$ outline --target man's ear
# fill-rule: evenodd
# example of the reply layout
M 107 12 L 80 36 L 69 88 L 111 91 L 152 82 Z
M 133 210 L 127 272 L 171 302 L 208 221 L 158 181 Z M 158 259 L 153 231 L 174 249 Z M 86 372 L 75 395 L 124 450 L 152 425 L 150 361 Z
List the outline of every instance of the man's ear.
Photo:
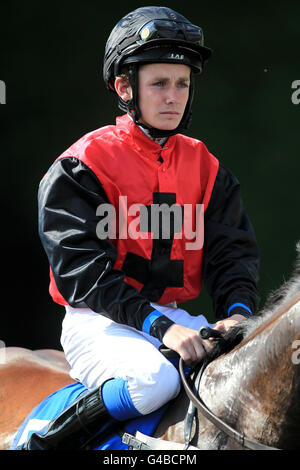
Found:
M 121 76 L 117 76 L 115 80 L 115 89 L 118 95 L 122 100 L 126 102 L 131 100 L 132 98 L 132 89 L 127 78 Z

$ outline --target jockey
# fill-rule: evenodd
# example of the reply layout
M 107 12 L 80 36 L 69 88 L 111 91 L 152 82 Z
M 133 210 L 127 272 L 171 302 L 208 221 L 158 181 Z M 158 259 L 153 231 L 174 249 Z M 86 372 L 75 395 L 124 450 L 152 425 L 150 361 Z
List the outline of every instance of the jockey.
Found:
M 103 73 L 107 88 L 117 96 L 119 106 L 125 113 L 113 124 L 90 132 L 76 142 L 55 161 L 42 180 L 39 189 L 39 233 L 50 264 L 50 292 L 55 302 L 65 306 L 66 311 L 62 326 L 61 342 L 70 367 L 71 377 L 82 383 L 88 390 L 51 423 L 44 435 L 33 434 L 27 444 L 27 449 L 49 449 L 76 448 L 81 437 L 86 432 L 92 434 L 101 429 L 113 429 L 119 422 L 151 413 L 175 397 L 180 391 L 180 376 L 175 366 L 160 353 L 161 344 L 176 351 L 188 365 L 201 361 L 212 347 L 210 340 L 202 340 L 198 333 L 200 326 L 209 324 L 203 315 L 193 316 L 176 305 L 197 297 L 204 283 L 212 299 L 217 329 L 225 330 L 255 313 L 258 303 L 257 289 L 259 257 L 255 235 L 242 203 L 238 180 L 207 149 L 201 141 L 182 134 L 190 125 L 195 78 L 211 55 L 211 50 L 204 46 L 202 30 L 177 12 L 165 7 L 152 6 L 139 8 L 125 16 L 113 29 L 106 44 Z

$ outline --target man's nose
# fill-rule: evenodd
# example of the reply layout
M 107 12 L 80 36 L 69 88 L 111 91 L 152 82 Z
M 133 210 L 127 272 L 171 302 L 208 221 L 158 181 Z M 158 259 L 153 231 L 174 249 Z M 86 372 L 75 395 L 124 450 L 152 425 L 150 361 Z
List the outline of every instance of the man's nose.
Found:
M 177 100 L 177 91 L 176 87 L 169 87 L 166 93 L 166 103 L 170 104 L 176 102 Z

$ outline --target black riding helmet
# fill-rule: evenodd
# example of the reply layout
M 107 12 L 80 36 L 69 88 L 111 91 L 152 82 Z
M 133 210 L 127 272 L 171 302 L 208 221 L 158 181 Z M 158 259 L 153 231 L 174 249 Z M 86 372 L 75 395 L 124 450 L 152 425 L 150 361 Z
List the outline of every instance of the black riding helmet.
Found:
M 203 32 L 201 28 L 193 24 L 182 15 L 167 7 L 151 6 L 138 8 L 120 20 L 111 32 L 106 44 L 103 71 L 104 80 L 109 90 L 116 92 L 114 86 L 115 78 L 121 74 L 121 70 L 126 66 L 130 83 L 133 93 L 133 99 L 127 102 L 119 98 L 119 106 L 122 111 L 129 112 L 134 121 L 139 124 L 140 113 L 138 105 L 138 65 L 148 63 L 177 63 L 187 65 L 191 68 L 191 82 L 189 98 L 183 117 L 178 127 L 172 131 L 162 130 L 143 125 L 153 137 L 167 137 L 188 128 L 191 122 L 191 108 L 193 97 L 193 75 L 201 73 L 205 62 L 211 55 L 212 50 L 204 46 Z

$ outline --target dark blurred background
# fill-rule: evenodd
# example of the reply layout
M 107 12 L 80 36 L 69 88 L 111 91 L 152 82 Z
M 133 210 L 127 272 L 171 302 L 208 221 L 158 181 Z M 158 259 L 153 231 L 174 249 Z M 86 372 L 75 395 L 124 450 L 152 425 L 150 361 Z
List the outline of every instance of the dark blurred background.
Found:
M 203 27 L 207 45 L 214 50 L 214 55 L 198 82 L 193 111 L 193 124 L 188 134 L 203 140 L 211 152 L 236 174 L 241 183 L 244 202 L 256 231 L 261 251 L 261 306 L 270 292 L 278 287 L 290 276 L 296 257 L 295 245 L 300 236 L 300 225 L 298 218 L 300 105 L 292 104 L 292 83 L 300 78 L 300 5 L 300 1 L 204 2 L 142 2 L 128 1 L 120 5 L 88 0 L 41 2 L 30 0 L 26 2 L 1 2 L 0 57 L 0 79 L 6 83 L 6 104 L 0 106 L 1 205 L 1 315 L 0 338 L 6 345 L 33 348 L 59 348 L 60 327 L 64 309 L 53 303 L 48 293 L 48 264 L 37 234 L 37 205 L 36 198 L 39 181 L 54 159 L 83 134 L 114 121 L 119 112 L 112 95 L 105 89 L 101 73 L 103 53 L 106 39 L 116 22 L 128 12 L 140 6 L 151 4 L 171 7 Z M 185 305 L 192 313 L 204 313 L 213 321 L 210 299 L 204 291 L 200 298 Z

